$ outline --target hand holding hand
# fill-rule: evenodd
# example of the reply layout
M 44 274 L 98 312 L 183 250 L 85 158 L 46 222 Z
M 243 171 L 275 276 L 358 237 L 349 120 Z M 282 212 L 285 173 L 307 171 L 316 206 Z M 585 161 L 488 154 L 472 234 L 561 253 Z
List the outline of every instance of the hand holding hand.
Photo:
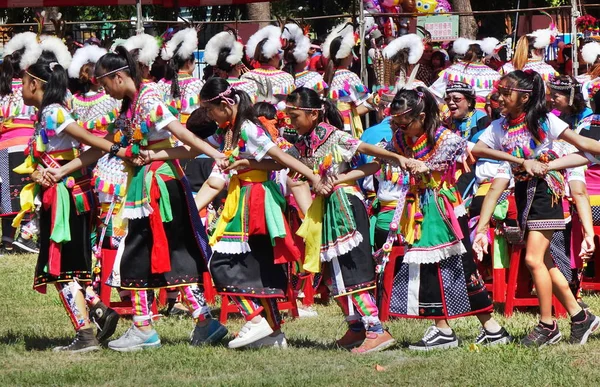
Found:
M 419 160 L 413 159 L 408 159 L 406 165 L 411 174 L 418 174 L 425 173 L 429 172 L 429 167 L 423 162 Z
M 230 164 L 223 170 L 222 171 L 226 173 L 231 171 L 234 170 L 246 169 L 250 167 L 250 161 L 247 159 L 240 159 Z
M 539 177 L 543 176 L 547 173 L 548 169 L 548 165 L 544 163 L 542 163 L 536 160 L 529 159 L 524 161 L 523 166 L 523 167 L 527 173 L 531 176 L 535 176 Z

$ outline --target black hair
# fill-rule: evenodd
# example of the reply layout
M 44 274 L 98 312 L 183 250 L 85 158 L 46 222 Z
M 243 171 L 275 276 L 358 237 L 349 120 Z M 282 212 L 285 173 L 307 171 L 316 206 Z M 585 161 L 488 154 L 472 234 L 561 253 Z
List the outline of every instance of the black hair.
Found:
M 4 56 L 3 61 L 0 65 L 0 96 L 4 96 L 8 95 L 12 93 L 12 82 L 13 78 L 19 77 L 22 70 L 20 67 L 20 63 L 22 56 L 25 51 L 25 47 L 21 49 L 16 51 L 9 55 Z
M 129 51 L 123 46 L 117 46 L 114 53 L 108 53 L 102 56 L 98 61 L 95 68 L 95 76 L 100 77 L 109 72 L 125 67 L 122 71 L 129 75 L 133 80 L 137 90 L 139 90 L 141 86 L 141 73 L 137 63 Z M 128 97 L 124 97 L 122 102 L 121 113 L 126 113 L 132 102 Z M 111 74 L 107 77 L 114 78 L 116 73 Z
M 150 70 L 150 76 L 155 80 L 160 80 L 164 78 L 165 78 L 166 73 L 167 61 L 166 61 L 159 56 L 158 56 L 152 65 L 151 69 Z
M 47 106 L 57 103 L 64 106 L 67 94 L 68 80 L 67 71 L 59 64 L 54 53 L 45 51 L 36 62 L 26 70 L 31 75 L 44 81 L 45 82 L 39 82 L 44 92 L 41 105 L 38 112 L 42 113 Z
M 233 70 L 236 66 L 235 64 L 232 64 L 227 61 L 227 59 L 231 53 L 231 48 L 227 47 L 223 47 L 219 52 L 216 64 L 216 67 L 221 70 L 227 73 L 228 73 Z
M 429 146 L 435 146 L 435 135 L 441 123 L 440 113 L 436 99 L 426 87 L 419 86 L 415 89 L 400 89 L 396 94 L 390 106 L 390 113 L 397 114 L 410 109 L 406 116 L 416 119 L 421 113 L 425 113 L 425 118 L 423 124 Z
M 470 63 L 478 61 L 482 59 L 484 55 L 484 53 L 482 49 L 479 44 L 475 43 L 476 44 L 471 44 L 468 49 L 463 58 L 463 62 L 464 61 L 470 64 Z
M 265 102 L 259 102 L 254 105 L 254 107 L 257 117 L 264 117 L 267 119 L 272 120 L 277 118 L 277 109 L 272 104 Z
M 191 131 L 193 134 L 202 139 L 206 139 L 215 133 L 218 128 L 218 126 L 215 121 L 210 118 L 207 112 L 207 109 L 203 107 L 199 107 L 190 115 L 186 124 L 187 129 Z
M 581 91 L 581 85 L 574 77 L 567 75 L 562 75 L 554 79 L 563 83 L 569 83 L 575 86 L 573 103 L 570 106 L 571 110 L 574 114 L 578 114 L 582 112 L 586 109 L 587 105 L 583 95 Z M 570 95 L 570 90 L 558 90 L 551 87 L 551 91 L 567 96 L 568 99 Z
M 84 93 L 89 91 L 91 84 L 91 79 L 93 76 L 95 64 L 90 62 L 86 63 L 80 68 L 78 80 L 82 90 Z
M 318 93 L 312 89 L 310 89 L 303 87 L 299 87 L 287 96 L 286 101 L 288 103 L 301 108 L 325 109 L 319 113 L 319 121 L 322 122 L 324 121 L 341 130 L 344 129 L 343 119 L 341 114 L 334 103 L 328 99 L 322 100 Z
M 330 55 L 329 60 L 326 67 L 325 72 L 323 77 L 326 84 L 331 85 L 332 80 L 335 73 L 335 69 L 341 64 L 341 59 L 336 58 L 337 53 L 341 47 L 343 39 L 340 35 L 331 41 L 330 48 Z
M 540 130 L 542 122 L 546 121 L 548 112 L 546 101 L 546 89 L 545 84 L 542 78 L 538 73 L 531 71 L 523 72 L 525 71 L 517 70 L 502 76 L 501 81 L 507 81 L 509 87 L 528 90 L 532 90 L 529 100 L 523 105 L 522 109 L 526 116 L 526 122 L 528 130 L 535 139 L 539 141 L 541 140 Z M 524 92 L 518 92 L 521 97 Z
M 225 99 L 222 97 L 230 98 L 236 102 L 237 106 L 237 115 L 234 120 L 233 137 L 233 144 L 237 144 L 239 139 L 242 125 L 246 121 L 250 121 L 256 125 L 261 126 L 260 122 L 257 117 L 251 100 L 247 93 L 241 90 L 235 89 L 231 87 L 227 80 L 217 77 L 209 78 L 201 90 L 200 95 L 200 101 L 206 101 L 210 100 L 209 104 L 218 105 Z M 228 95 L 218 96 L 227 91 L 230 88 Z
M 178 80 L 178 73 L 185 65 L 187 63 L 190 61 L 195 61 L 195 57 L 193 53 L 188 58 L 183 58 L 178 55 L 179 50 L 184 42 L 181 42 L 176 48 L 173 56 L 168 62 L 166 68 L 166 73 L 165 78 L 171 81 L 171 96 L 174 98 L 178 98 L 181 96 L 181 92 Z
M 439 51 L 434 51 L 436 52 L 432 53 L 431 58 L 432 62 L 435 57 L 439 57 L 439 59 L 441 62 L 442 66 L 445 65 L 446 60 L 446 56 L 443 52 Z
M 266 44 L 269 38 L 265 38 L 258 43 L 255 49 L 254 58 L 255 60 L 261 64 L 267 64 L 271 58 L 267 58 L 264 54 L 263 52 L 263 48 L 264 44 Z

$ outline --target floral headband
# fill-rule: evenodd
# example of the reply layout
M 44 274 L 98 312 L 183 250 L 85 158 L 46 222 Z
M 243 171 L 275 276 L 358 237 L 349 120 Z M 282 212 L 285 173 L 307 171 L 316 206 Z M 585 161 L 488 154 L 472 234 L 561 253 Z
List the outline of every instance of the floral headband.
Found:
M 226 90 L 220 93 L 216 96 L 212 98 L 205 100 L 202 101 L 205 102 L 210 102 L 214 101 L 218 99 L 223 99 L 227 104 L 231 105 L 235 105 L 235 100 L 229 97 L 228 97 L 231 93 L 233 89 L 230 85 Z

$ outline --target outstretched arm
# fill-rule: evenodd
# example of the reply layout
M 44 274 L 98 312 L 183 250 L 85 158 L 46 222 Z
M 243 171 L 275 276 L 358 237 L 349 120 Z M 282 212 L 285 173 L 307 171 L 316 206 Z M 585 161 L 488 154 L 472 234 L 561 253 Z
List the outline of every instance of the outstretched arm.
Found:
M 390 161 L 396 163 L 400 165 L 402 169 L 406 169 L 407 158 L 396 153 L 391 152 L 380 147 L 376 146 L 363 142 L 361 142 L 358 148 L 358 152 L 365 154 L 382 159 Z
M 569 168 L 573 168 L 586 165 L 590 162 L 580 151 L 576 153 L 572 153 L 554 160 L 550 161 L 548 164 L 548 170 L 561 170 Z

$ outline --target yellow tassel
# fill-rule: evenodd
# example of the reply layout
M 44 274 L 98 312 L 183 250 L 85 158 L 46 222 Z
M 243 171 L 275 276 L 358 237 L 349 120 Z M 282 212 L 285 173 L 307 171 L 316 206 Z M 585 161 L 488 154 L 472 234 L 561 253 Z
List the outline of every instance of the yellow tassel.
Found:
M 59 109 L 57 115 L 57 124 L 60 125 L 63 123 L 64 123 L 65 119 L 62 109 Z
M 122 135 L 120 131 L 117 131 L 114 136 L 114 140 L 117 144 L 118 143 L 121 141 Z

